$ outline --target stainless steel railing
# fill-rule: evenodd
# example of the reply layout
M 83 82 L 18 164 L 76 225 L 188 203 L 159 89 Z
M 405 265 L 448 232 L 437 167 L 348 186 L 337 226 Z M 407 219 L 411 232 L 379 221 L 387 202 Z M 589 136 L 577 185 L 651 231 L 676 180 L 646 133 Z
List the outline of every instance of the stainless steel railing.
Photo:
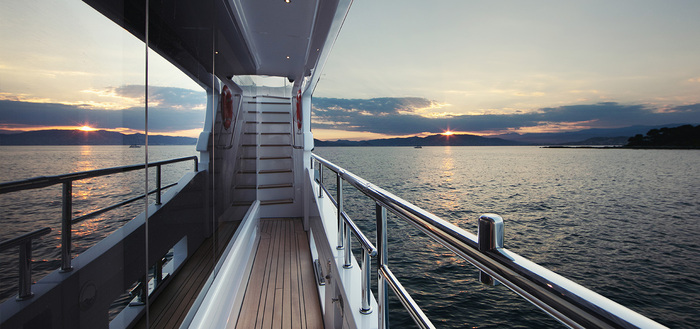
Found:
M 355 235 L 360 243 L 363 251 L 362 264 L 362 304 L 360 312 L 364 314 L 368 314 L 372 312 L 371 305 L 371 296 L 370 291 L 371 279 L 371 257 L 377 256 L 377 249 L 351 219 L 344 210 L 343 205 L 343 193 L 342 188 L 343 186 L 341 177 L 338 174 L 336 189 L 337 200 L 331 195 L 322 183 L 319 184 L 319 198 L 325 193 L 329 199 L 337 209 L 338 237 L 338 244 L 336 248 L 339 250 L 344 250 L 344 268 L 352 268 L 352 244 L 351 233 Z M 318 181 L 322 182 L 322 178 Z
M 312 158 L 319 164 L 319 198 L 324 192 L 330 196 L 323 183 L 323 167 L 328 168 L 336 174 L 339 187 L 345 181 L 376 202 L 377 238 L 379 264 L 378 275 L 378 286 L 379 328 L 388 328 L 387 292 L 389 287 L 393 290 L 418 325 L 423 328 L 434 328 L 432 324 L 393 275 L 387 263 L 386 214 L 387 210 L 415 226 L 430 237 L 469 262 L 480 270 L 480 282 L 493 285 L 495 279 L 567 326 L 574 328 L 664 328 L 664 326 L 567 279 L 503 247 L 503 219 L 496 215 L 489 214 L 479 217 L 478 236 L 470 233 L 434 215 L 355 175 L 317 155 L 312 154 Z M 338 199 L 336 204 L 340 214 L 342 209 L 342 191 L 337 193 Z M 342 229 L 339 224 L 339 238 Z
M 61 239 L 61 271 L 66 272 L 72 270 L 71 261 L 72 238 L 71 233 L 73 225 L 87 219 L 124 205 L 146 197 L 146 195 L 137 196 L 72 219 L 72 185 L 73 181 L 144 169 L 147 168 L 145 164 L 115 167 L 51 176 L 42 176 L 19 181 L 0 183 L 0 194 L 8 193 L 25 190 L 42 188 L 62 183 L 62 216 Z M 18 300 L 31 298 L 31 240 L 47 234 L 52 230 L 46 227 L 0 243 L 0 251 L 16 246 L 20 246 L 19 291 Z M 156 194 L 155 204 L 161 204 L 161 191 L 174 186 L 178 183 L 161 186 L 161 166 L 179 162 L 194 161 L 194 172 L 198 171 L 198 158 L 194 156 L 179 158 L 148 163 L 148 167 L 156 167 L 156 188 L 147 194 Z

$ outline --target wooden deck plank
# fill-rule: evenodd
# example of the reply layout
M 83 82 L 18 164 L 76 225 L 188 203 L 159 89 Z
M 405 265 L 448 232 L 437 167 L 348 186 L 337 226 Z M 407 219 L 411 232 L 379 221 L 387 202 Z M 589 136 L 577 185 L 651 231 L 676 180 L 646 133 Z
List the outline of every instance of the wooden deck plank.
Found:
M 301 274 L 298 267 L 299 265 L 299 249 L 295 247 L 298 245 L 298 240 L 296 235 L 297 221 L 293 221 L 293 227 L 291 236 L 292 238 L 290 247 L 291 251 L 290 262 L 290 275 L 292 279 L 290 280 L 291 308 L 291 323 L 289 328 L 296 329 L 302 328 L 301 313 L 299 287 L 299 278 Z
M 277 270 L 280 256 L 278 256 L 281 247 L 279 238 L 281 227 L 281 223 L 274 221 L 272 227 L 273 227 L 272 234 L 272 251 L 269 256 L 270 258 L 270 265 L 267 272 L 267 280 L 264 292 L 265 294 L 265 303 L 262 305 L 263 309 L 258 311 L 262 329 L 269 329 L 273 328 L 274 305 L 275 299 L 275 287 L 277 275 Z
M 216 239 L 218 253 L 214 256 L 214 238 L 211 237 L 203 242 L 199 249 L 195 251 L 181 268 L 176 275 L 171 278 L 169 283 L 151 303 L 149 310 L 149 328 L 157 329 L 179 327 L 213 269 L 223 249 L 230 239 L 238 226 L 239 222 L 227 222 L 220 225 Z M 134 328 L 146 328 L 146 316 L 144 316 L 135 324 Z
M 304 270 L 301 280 L 303 295 L 304 299 L 303 304 L 303 310 L 319 310 L 318 312 L 303 312 L 306 316 L 306 328 L 323 328 L 323 319 L 320 310 L 321 308 L 312 266 L 311 254 L 308 239 L 306 233 L 304 232 L 295 234 L 299 237 L 298 243 L 298 247 L 300 251 L 300 268 Z
M 254 261 L 253 270 L 245 295 L 236 328 L 323 328 L 323 322 L 318 294 L 312 266 L 307 234 L 303 229 L 300 219 L 266 219 L 261 221 L 261 230 L 269 234 L 269 238 L 261 239 Z
M 276 255 L 277 259 L 277 266 L 275 278 L 275 281 L 270 283 L 274 285 L 274 294 L 272 314 L 272 329 L 282 329 L 283 299 L 284 273 L 285 256 L 285 245 L 287 234 L 287 229 L 285 221 L 279 221 L 279 234 L 277 238 L 279 242 L 279 248 Z
M 264 275 L 251 275 L 248 284 L 248 290 L 251 294 L 246 294 L 245 298 L 251 298 L 244 303 L 241 309 L 238 321 L 240 327 L 245 328 L 256 328 L 257 311 L 260 306 L 261 300 L 261 296 L 263 289 L 264 279 Z M 271 238 L 269 230 L 270 222 L 265 221 L 261 223 L 261 236 L 256 257 L 264 256 L 266 258 L 270 250 L 270 240 Z M 251 273 L 264 273 L 268 262 L 255 261 Z

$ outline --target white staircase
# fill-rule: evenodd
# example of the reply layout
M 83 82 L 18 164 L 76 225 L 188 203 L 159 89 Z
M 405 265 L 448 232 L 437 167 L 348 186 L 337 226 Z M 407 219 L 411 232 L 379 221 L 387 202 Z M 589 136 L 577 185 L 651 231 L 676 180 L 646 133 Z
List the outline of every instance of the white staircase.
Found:
M 242 206 L 251 204 L 256 199 L 261 201 L 261 214 L 274 213 L 271 208 L 280 211 L 287 207 L 291 208 L 295 202 L 294 177 L 293 146 L 291 103 L 289 98 L 269 96 L 244 97 L 243 104 L 243 129 L 241 141 L 241 148 L 234 192 L 234 206 Z

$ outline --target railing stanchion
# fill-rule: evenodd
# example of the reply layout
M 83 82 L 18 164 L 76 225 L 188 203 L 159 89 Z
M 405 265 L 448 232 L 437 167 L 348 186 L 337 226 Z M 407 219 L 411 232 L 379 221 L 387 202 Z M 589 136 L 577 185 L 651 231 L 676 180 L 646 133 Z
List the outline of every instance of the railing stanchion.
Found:
M 500 216 L 495 214 L 484 214 L 478 218 L 478 245 L 479 251 L 483 252 L 492 251 L 503 247 L 504 222 Z M 495 285 L 497 282 L 488 274 L 481 271 L 479 273 L 479 281 L 484 284 L 489 285 Z
M 342 214 L 344 210 L 343 207 L 343 202 L 342 179 L 339 173 L 337 175 L 336 173 L 337 181 L 336 191 L 337 199 L 337 249 L 344 249 L 344 220 Z
M 32 282 L 31 277 L 31 239 L 30 239 L 20 244 L 19 249 L 19 291 L 18 295 L 17 300 L 25 300 L 30 298 L 34 295 L 31 290 L 31 286 Z
M 317 197 L 322 198 L 323 196 L 323 167 L 324 167 L 320 162 L 318 167 L 319 173 L 319 196 Z
M 72 240 L 71 236 L 72 232 L 72 181 L 63 182 L 62 197 L 62 222 L 61 241 L 62 245 L 61 250 L 61 272 L 67 272 L 72 270 L 71 261 L 71 254 Z
M 347 269 L 352 268 L 352 245 L 350 227 L 343 219 L 344 233 L 344 263 L 343 267 Z
M 156 196 L 156 200 L 155 204 L 157 205 L 161 205 L 161 165 L 157 165 L 156 178 L 156 187 L 157 185 L 156 191 L 157 189 Z
M 158 288 L 162 282 L 163 280 L 163 260 L 161 257 L 154 265 L 154 288 Z
M 371 260 L 369 252 L 364 248 L 363 249 L 362 282 L 362 305 L 359 313 L 365 314 L 369 314 L 372 312 L 371 303 L 370 299 L 371 299 L 370 289 L 371 279 L 370 275 L 371 271 Z
M 377 232 L 376 234 L 377 238 L 378 264 L 378 271 L 388 264 L 387 231 L 387 222 L 386 209 L 378 203 L 375 203 Z M 379 323 L 377 328 L 382 329 L 389 329 L 388 293 L 389 288 L 386 280 L 381 273 L 378 273 L 378 308 L 379 312 L 378 319 Z

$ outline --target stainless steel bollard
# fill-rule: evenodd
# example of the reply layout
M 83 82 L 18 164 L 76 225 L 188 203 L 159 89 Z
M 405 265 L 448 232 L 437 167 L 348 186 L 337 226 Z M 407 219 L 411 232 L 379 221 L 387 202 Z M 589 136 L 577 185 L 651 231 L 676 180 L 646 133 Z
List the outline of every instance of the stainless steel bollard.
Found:
M 504 221 L 499 215 L 493 214 L 485 214 L 480 216 L 478 222 L 478 245 L 481 252 L 493 251 L 499 248 L 503 248 Z M 481 271 L 479 273 L 479 279 L 481 283 L 488 285 L 495 285 L 497 282 L 493 277 Z

